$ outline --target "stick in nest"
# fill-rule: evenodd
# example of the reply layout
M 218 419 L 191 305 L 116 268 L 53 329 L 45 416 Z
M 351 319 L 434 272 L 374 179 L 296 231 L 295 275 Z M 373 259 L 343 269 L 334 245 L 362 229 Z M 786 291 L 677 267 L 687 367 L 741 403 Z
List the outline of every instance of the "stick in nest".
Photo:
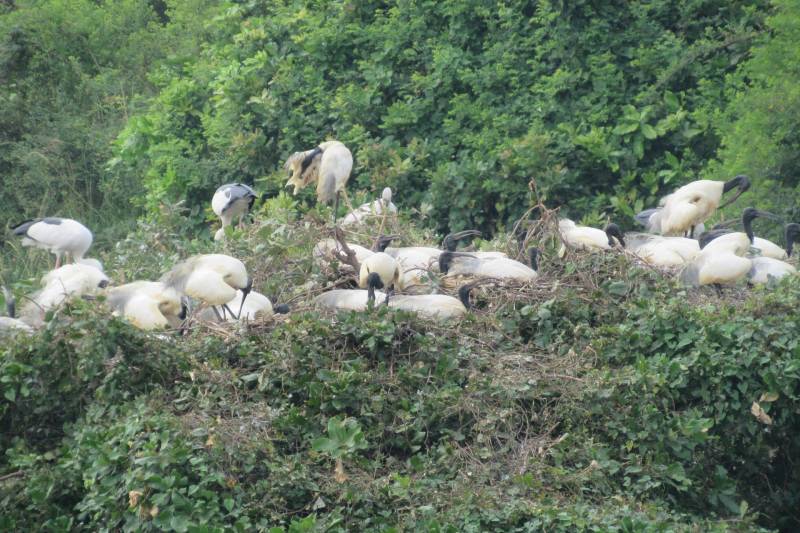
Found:
M 342 262 L 351 266 L 357 274 L 360 272 L 360 266 L 355 253 L 347 244 L 341 229 L 338 226 L 333 229 L 333 237 L 341 246 L 342 250 L 337 253 L 338 257 Z

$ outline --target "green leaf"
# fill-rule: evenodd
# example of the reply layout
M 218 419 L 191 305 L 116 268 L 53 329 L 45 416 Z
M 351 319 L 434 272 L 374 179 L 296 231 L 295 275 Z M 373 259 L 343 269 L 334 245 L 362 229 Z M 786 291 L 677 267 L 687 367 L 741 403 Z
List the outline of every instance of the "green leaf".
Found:
M 652 140 L 656 138 L 657 137 L 657 133 L 656 131 L 651 125 L 647 124 L 642 124 L 642 133 L 647 140 Z
M 623 135 L 628 134 L 634 132 L 638 130 L 640 126 L 640 122 L 626 122 L 628 123 L 623 123 L 616 126 L 612 131 L 613 134 L 619 135 Z

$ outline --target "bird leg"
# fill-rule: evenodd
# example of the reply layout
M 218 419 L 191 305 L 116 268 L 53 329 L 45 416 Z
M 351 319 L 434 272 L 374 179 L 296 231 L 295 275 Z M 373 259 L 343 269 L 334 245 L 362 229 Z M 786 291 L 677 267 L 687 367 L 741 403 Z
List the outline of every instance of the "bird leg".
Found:
M 217 309 L 217 307 L 212 305 L 211 308 L 220 322 L 225 322 L 225 321 Z
M 690 230 L 689 237 L 693 239 L 694 238 L 695 226 L 696 225 L 692 225 Z
M 61 254 L 59 253 L 60 254 L 56 254 L 56 260 L 55 267 L 53 268 L 57 269 L 60 268 L 61 264 Z
M 383 304 L 387 306 L 389 305 L 389 301 L 390 295 L 393 295 L 394 291 L 394 286 L 390 287 L 392 288 L 387 289 L 386 293 L 386 297 L 383 303 Z
M 338 210 L 340 198 L 340 192 L 337 192 L 336 195 L 334 204 L 333 215 L 333 223 L 335 227 L 336 225 L 336 221 Z
M 235 314 L 233 312 L 227 305 L 228 304 L 223 304 L 222 306 L 223 310 L 228 312 L 233 318 L 238 320 L 239 316 L 238 316 Z M 240 307 L 240 311 L 241 313 L 241 309 Z
M 713 286 L 718 296 L 718 297 L 722 298 L 723 296 L 723 292 L 722 285 L 717 283 L 716 282 Z

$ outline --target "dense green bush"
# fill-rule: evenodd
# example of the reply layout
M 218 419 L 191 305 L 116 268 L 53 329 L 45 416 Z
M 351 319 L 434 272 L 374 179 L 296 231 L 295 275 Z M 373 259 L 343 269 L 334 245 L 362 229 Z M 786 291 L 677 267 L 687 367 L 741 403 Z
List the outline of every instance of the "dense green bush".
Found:
M 490 231 L 518 218 L 528 207 L 529 180 L 536 179 L 540 192 L 578 215 L 614 209 L 624 215 L 655 201 L 657 194 L 697 174 L 715 153 L 719 142 L 708 116 L 727 103 L 726 77 L 746 55 L 763 22 L 765 1 L 646 2 L 642 3 L 579 1 L 567 5 L 521 1 L 504 4 L 478 0 L 470 2 L 250 2 L 235 6 L 213 21 L 222 37 L 180 71 L 171 70 L 154 78 L 160 89 L 144 113 L 134 116 L 119 139 L 116 172 L 131 177 L 145 176 L 146 204 L 152 212 L 164 200 L 186 199 L 192 205 L 204 206 L 213 187 L 225 181 L 255 182 L 273 194 L 285 180 L 280 164 L 292 152 L 334 136 L 353 148 L 356 162 L 352 187 L 378 191 L 387 184 L 395 188 L 398 202 L 407 207 L 429 204 L 438 230 L 475 226 Z

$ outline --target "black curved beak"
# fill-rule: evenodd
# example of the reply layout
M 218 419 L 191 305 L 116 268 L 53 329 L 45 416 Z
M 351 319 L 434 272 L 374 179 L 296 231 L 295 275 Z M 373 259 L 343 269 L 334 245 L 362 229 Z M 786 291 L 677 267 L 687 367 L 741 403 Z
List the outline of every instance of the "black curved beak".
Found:
M 477 230 L 472 229 L 470 230 L 465 230 L 458 232 L 451 233 L 446 236 L 443 241 L 443 248 L 448 251 L 455 251 L 456 246 L 458 241 L 467 237 L 474 236 L 480 236 L 481 232 Z
M 754 241 L 754 236 L 752 228 L 752 221 L 756 218 L 766 218 L 777 221 L 782 221 L 781 217 L 769 212 L 764 211 L 753 208 L 746 208 L 743 212 L 742 219 L 742 223 L 746 234 L 751 243 Z
M 396 235 L 382 235 L 376 240 L 375 250 L 381 252 L 385 252 L 386 248 L 390 245 L 393 240 L 400 239 L 401 237 L 400 235 Z
M 722 192 L 727 192 L 729 184 L 735 183 L 738 188 L 737 192 L 734 196 L 724 203 L 717 208 L 722 209 L 726 207 L 734 202 L 745 192 L 749 189 L 751 184 L 748 177 L 744 175 L 740 175 L 726 183 L 725 188 Z
M 241 314 L 243 307 L 245 301 L 252 289 L 253 282 L 252 278 L 248 278 L 247 285 L 241 290 L 242 294 L 242 298 L 238 312 L 236 318 L 238 319 Z

